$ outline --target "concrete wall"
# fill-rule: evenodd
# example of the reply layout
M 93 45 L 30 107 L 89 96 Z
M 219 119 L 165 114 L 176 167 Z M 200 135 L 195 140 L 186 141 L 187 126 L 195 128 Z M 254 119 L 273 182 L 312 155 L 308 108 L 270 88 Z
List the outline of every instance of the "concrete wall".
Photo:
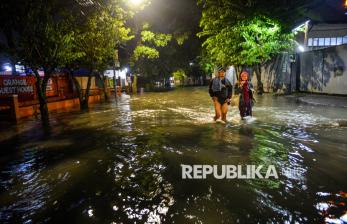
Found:
M 262 72 L 261 76 L 265 92 L 276 92 L 287 93 L 292 92 L 298 89 L 301 91 L 306 92 L 330 94 L 338 94 L 347 95 L 347 44 L 338 46 L 296 54 L 296 61 L 294 62 L 290 60 L 289 55 L 285 53 L 278 56 L 264 65 L 262 68 Z M 252 78 L 252 82 L 255 87 L 257 86 L 257 81 L 255 75 Z
M 276 57 L 272 60 L 266 63 L 261 69 L 261 80 L 263 84 L 264 90 L 266 92 L 288 92 L 290 89 L 295 92 L 296 86 L 296 77 L 295 73 L 296 69 L 296 63 L 291 63 L 289 54 L 285 53 Z M 258 85 L 255 73 L 252 77 L 252 82 L 255 87 Z
M 300 91 L 319 93 L 336 94 L 347 94 L 347 45 L 342 45 L 340 46 L 334 47 L 302 53 L 301 58 L 300 65 L 301 69 L 300 78 Z

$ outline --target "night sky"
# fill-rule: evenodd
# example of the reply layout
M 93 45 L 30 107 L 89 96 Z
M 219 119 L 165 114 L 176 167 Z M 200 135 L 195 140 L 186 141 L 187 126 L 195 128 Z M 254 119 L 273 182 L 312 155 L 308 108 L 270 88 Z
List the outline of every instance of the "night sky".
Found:
M 312 20 L 316 22 L 327 23 L 347 23 L 347 15 L 344 14 L 344 0 L 315 0 L 316 4 L 313 4 L 313 8 L 309 11 L 307 13 L 307 17 L 311 18 Z
M 184 32 L 189 31 L 193 37 L 200 30 L 199 25 L 199 20 L 201 15 L 201 11 L 197 5 L 197 0 L 152 0 L 151 5 L 149 6 L 138 15 L 138 19 L 149 21 L 152 25 L 152 29 L 159 32 L 170 33 L 177 31 Z M 293 27 L 297 24 L 301 23 L 309 18 L 313 23 L 347 23 L 347 15 L 344 14 L 344 0 L 312 0 L 312 4 L 311 9 L 303 12 L 303 18 L 298 18 L 298 20 L 294 22 Z M 0 60 L 4 62 L 4 58 L 0 56 Z M 0 33 L 0 40 L 3 39 Z

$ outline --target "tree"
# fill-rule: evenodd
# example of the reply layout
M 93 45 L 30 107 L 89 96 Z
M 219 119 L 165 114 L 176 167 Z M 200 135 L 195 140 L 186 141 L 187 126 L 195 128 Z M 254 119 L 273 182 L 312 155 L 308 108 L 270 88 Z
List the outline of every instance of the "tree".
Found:
M 102 77 L 104 88 L 105 97 L 107 98 L 104 79 L 103 72 L 107 67 L 108 65 L 112 64 L 119 45 L 133 38 L 130 34 L 130 29 L 125 26 L 126 20 L 130 16 L 122 7 L 122 1 L 113 1 L 106 4 L 99 4 L 99 7 L 88 13 L 80 24 L 76 22 L 77 26 L 74 28 L 77 30 L 78 36 L 75 43 L 78 51 L 83 52 L 83 56 L 76 62 L 81 66 L 87 67 L 90 72 L 88 76 L 87 87 L 85 91 L 82 90 L 77 80 L 74 79 L 76 87 L 78 91 L 81 109 L 87 109 L 90 91 L 92 76 L 97 74 Z
M 134 50 L 131 59 L 130 63 L 131 65 L 137 73 L 141 73 L 147 77 L 151 77 L 151 74 L 154 70 L 147 66 L 149 64 L 153 66 L 152 62 L 160 57 L 160 51 L 159 53 L 160 48 L 167 46 L 172 39 L 172 35 L 170 34 L 159 33 L 155 33 L 149 30 L 149 25 L 146 24 L 142 27 L 145 29 L 140 32 L 140 37 Z
M 130 55 L 129 60 L 132 68 L 136 73 L 141 74 L 143 80 L 149 82 L 160 81 L 169 77 L 177 70 L 182 69 L 187 73 L 189 69 L 189 63 L 194 60 L 199 53 L 201 46 L 201 41 L 196 37 L 199 27 L 200 11 L 196 4 L 196 0 L 178 0 L 174 1 L 168 0 L 153 0 L 150 7 L 147 7 L 134 16 L 134 35 L 136 36 L 126 47 L 127 54 Z M 158 44 L 160 42 L 166 44 Z M 186 13 L 187 10 L 191 13 Z
M 76 66 L 84 66 L 90 69 L 91 73 L 95 73 L 100 73 L 112 62 L 115 53 L 119 44 L 131 39 L 130 30 L 125 26 L 126 21 L 131 13 L 127 12 L 126 5 L 124 0 L 96 0 L 92 1 L 72 0 L 63 1 L 55 0 L 31 0 L 27 1 L 19 0 L 15 0 L 1 4 L 2 13 L 0 19 L 5 25 L 0 30 L 6 34 L 6 43 L 0 46 L 9 55 L 13 62 L 21 61 L 24 65 L 32 70 L 37 79 L 36 89 L 40 106 L 41 117 L 44 121 L 48 121 L 48 111 L 46 95 L 47 82 L 51 77 L 53 73 L 67 67 L 69 71 Z M 91 74 L 88 80 L 87 90 L 84 94 L 76 81 L 82 108 L 88 107 L 88 101 L 91 82 Z M 44 77 L 39 76 L 39 70 L 44 70 Z M 21 13 L 12 15 L 11 11 Z
M 291 32 L 287 33 L 283 32 L 281 25 L 277 22 L 266 17 L 262 16 L 258 17 L 256 16 L 250 19 L 243 20 L 232 26 L 224 28 L 221 32 L 208 38 L 203 45 L 209 53 L 210 58 L 212 58 L 216 64 L 243 66 L 245 65 L 253 67 L 257 77 L 258 83 L 258 92 L 262 94 L 262 84 L 260 74 L 260 66 L 275 55 L 291 47 L 294 40 L 294 34 Z
M 258 81 L 258 93 L 262 93 L 262 84 L 260 74 L 260 65 L 275 55 L 287 49 L 291 46 L 294 37 L 290 28 L 295 20 L 299 17 L 303 9 L 309 7 L 308 1 L 284 1 L 271 0 L 266 2 L 258 0 L 249 0 L 245 2 L 240 0 L 231 1 L 227 0 L 198 0 L 202 8 L 202 17 L 199 23 L 203 30 L 197 35 L 204 39 L 203 46 L 207 53 L 205 56 L 210 59 L 212 64 L 243 66 L 252 66 L 256 72 Z M 288 7 L 292 7 L 289 14 L 285 11 Z
M 46 95 L 47 82 L 51 78 L 52 74 L 73 61 L 83 56 L 83 53 L 76 50 L 74 45 L 76 37 L 76 34 L 70 25 L 71 16 L 68 12 L 76 6 L 76 2 L 71 0 L 62 2 L 57 0 L 46 1 L 42 0 L 31 0 L 27 1 L 19 0 L 14 0 L 1 4 L 1 20 L 5 25 L 2 30 L 6 37 L 6 41 L 3 45 L 3 49 L 12 62 L 12 66 L 19 61 L 33 72 L 36 77 L 36 90 L 40 106 L 40 111 L 41 117 L 44 122 L 48 122 L 48 111 Z M 43 78 L 39 74 L 39 69 L 44 72 Z M 11 70 L 15 73 L 15 68 Z
M 182 85 L 186 76 L 185 71 L 181 69 L 180 69 L 176 71 L 172 74 L 175 80 L 179 80 L 181 85 Z
M 74 44 L 76 37 L 76 32 L 73 31 L 69 25 L 68 21 L 70 17 L 66 12 L 67 2 L 63 5 L 58 1 L 31 0 L 33 1 L 27 1 L 24 6 L 27 10 L 26 16 L 22 15 L 23 17 L 18 28 L 22 28 L 22 30 L 16 30 L 19 37 L 16 52 L 26 66 L 30 68 L 35 75 L 37 80 L 36 87 L 38 98 L 40 105 L 40 111 L 42 120 L 46 122 L 48 121 L 48 111 L 46 95 L 47 82 L 51 77 L 54 72 L 58 69 L 83 56 L 83 53 L 76 51 Z M 44 74 L 43 79 L 39 74 L 39 70 L 43 70 Z

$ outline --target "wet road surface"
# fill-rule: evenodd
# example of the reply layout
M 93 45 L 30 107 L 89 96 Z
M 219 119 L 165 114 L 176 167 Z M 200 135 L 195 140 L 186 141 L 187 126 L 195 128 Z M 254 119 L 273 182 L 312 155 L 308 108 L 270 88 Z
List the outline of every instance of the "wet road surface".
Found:
M 123 96 L 115 102 L 97 105 L 88 112 L 82 113 L 78 111 L 52 113 L 49 127 L 43 129 L 39 121 L 33 118 L 24 120 L 15 126 L 1 128 L 0 187 L 0 222 L 5 223 L 213 223 L 342 223 L 347 220 L 347 129 L 347 108 L 341 108 L 312 106 L 298 103 L 295 97 L 276 97 L 269 95 L 258 97 L 252 122 L 241 122 L 236 107 L 231 108 L 226 125 L 212 123 L 213 111 L 212 103 L 205 88 L 188 88 L 164 93 L 147 93 L 141 96 Z M 241 179 L 219 180 L 210 177 L 204 180 L 182 180 L 180 164 L 237 165 L 275 165 L 280 179 L 261 180 L 245 180 Z

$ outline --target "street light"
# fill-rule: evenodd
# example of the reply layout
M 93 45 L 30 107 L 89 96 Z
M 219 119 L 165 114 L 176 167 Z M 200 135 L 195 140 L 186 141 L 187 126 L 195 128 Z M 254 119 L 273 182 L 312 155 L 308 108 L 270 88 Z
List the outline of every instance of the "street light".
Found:
M 144 0 L 130 0 L 133 5 L 140 5 L 143 1 Z
M 304 26 L 310 22 L 310 20 L 308 20 L 303 23 L 297 26 L 296 28 L 292 29 L 292 32 L 296 33 L 297 32 L 301 30 Z
M 298 49 L 300 52 L 304 52 L 305 50 L 306 49 L 302 46 L 300 45 L 299 44 Z
M 306 50 L 308 43 L 308 31 L 310 20 L 307 20 L 307 21 L 293 29 L 292 32 L 295 34 L 303 28 L 304 28 L 304 46 L 298 49 L 301 51 L 302 51 L 302 49 Z

